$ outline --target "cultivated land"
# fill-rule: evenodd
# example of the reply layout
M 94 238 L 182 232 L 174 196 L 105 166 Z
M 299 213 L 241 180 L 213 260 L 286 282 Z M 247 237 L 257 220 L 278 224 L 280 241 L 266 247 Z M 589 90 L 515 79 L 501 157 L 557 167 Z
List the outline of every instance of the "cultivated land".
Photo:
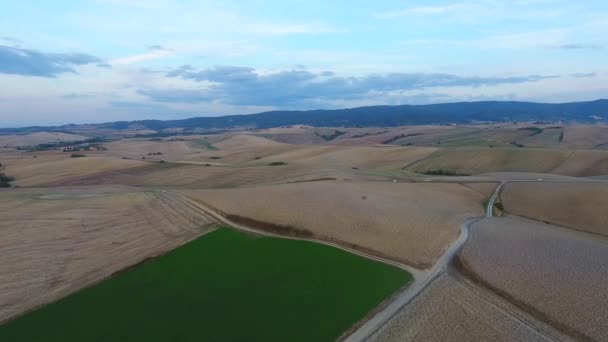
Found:
M 0 135 L 0 147 L 10 147 L 33 146 L 41 144 L 64 142 L 82 141 L 89 138 L 81 135 L 58 132 L 38 132 L 36 133 L 12 135 Z
M 15 175 L 19 175 L 13 184 L 17 186 L 47 186 L 54 185 L 64 180 L 89 176 L 95 176 L 100 173 L 112 171 L 118 171 L 145 165 L 146 164 L 140 161 L 109 157 L 99 154 L 93 154 L 84 158 L 71 158 L 71 153 L 65 153 L 60 152 L 56 153 L 38 154 L 25 153 L 12 159 L 5 160 L 7 174 Z
M 210 233 L 154 261 L 146 263 L 0 327 L 0 339 L 8 341 L 188 341 L 212 340 L 231 341 L 332 341 L 392 293 L 411 280 L 411 276 L 404 271 L 330 247 L 308 242 L 247 235 L 230 229 L 221 229 Z
M 114 273 L 137 263 L 164 253 L 209 231 L 213 226 L 213 220 L 197 211 L 189 208 L 160 192 L 105 187 L 101 189 L 86 188 L 72 189 L 13 189 L 0 191 L 0 280 L 0 321 L 4 321 L 31 309 L 50 302 L 97 282 Z
M 530 340 L 607 339 L 598 303 L 605 306 L 602 247 L 607 219 L 604 214 L 608 163 L 606 125 L 527 122 L 514 124 L 432 125 L 389 127 L 314 127 L 301 125 L 259 129 L 226 129 L 148 128 L 143 125 L 84 125 L 72 127 L 73 139 L 98 138 L 100 150 L 71 152 L 56 150 L 65 144 L 35 146 L 34 136 L 43 144 L 69 140 L 69 133 L 46 132 L 18 135 L 24 145 L 0 148 L 0 171 L 4 184 L 22 188 L 0 190 L 0 322 L 96 283 L 139 262 L 167 252 L 214 229 L 214 221 L 241 229 L 333 243 L 347 251 L 409 271 L 415 278 L 411 285 L 387 299 L 389 291 L 338 327 L 327 325 L 352 307 L 318 293 L 279 289 L 293 306 L 304 292 L 306 301 L 321 307 L 326 302 L 339 308 L 318 310 L 303 319 L 293 308 L 281 309 L 277 323 L 263 319 L 277 333 L 299 330 L 291 324 L 306 323 L 306 333 L 329 332 L 357 341 L 377 331 L 375 339 L 464 340 Z M 212 311 L 196 300 L 179 311 L 171 303 L 142 300 L 148 322 L 174 314 L 165 321 L 172 326 L 191 323 L 165 340 L 200 337 L 191 320 L 224 310 L 214 298 Z M 250 319 L 267 316 L 266 305 L 230 305 L 231 313 L 242 312 L 251 320 L 238 324 L 250 330 L 225 328 L 226 320 L 214 326 L 236 333 L 267 334 L 267 326 Z M 117 340 L 107 326 L 124 327 L 126 321 L 113 321 L 108 307 L 91 321 L 79 316 L 84 326 L 73 335 L 81 338 L 96 329 Z M 232 289 L 242 304 L 259 288 L 241 277 L 237 283 L 223 281 L 212 289 L 222 294 Z M 492 212 L 508 215 L 504 220 L 484 220 L 476 224 L 470 241 L 467 228 L 479 217 L 500 183 L 503 189 Z M 193 278 L 200 265 L 229 272 L 223 258 L 215 257 L 184 263 Z M 364 281 L 355 279 L 339 291 L 386 286 L 370 276 Z M 510 216 L 514 213 L 569 228 L 547 226 Z M 343 264 L 328 264 L 332 274 L 342 275 Z M 79 312 L 98 304 L 89 298 L 78 306 Z M 290 251 L 263 260 L 288 261 Z M 306 320 L 324 315 L 320 311 L 333 313 L 321 323 Z M 53 335 L 63 326 L 51 320 Z M 261 294 L 256 299 L 269 301 L 277 298 Z M 194 296 L 202 300 L 211 295 L 205 292 Z M 85 158 L 70 158 L 71 153 L 85 154 Z M 174 313 L 195 313 L 185 319 Z M 463 246 L 462 257 L 450 264 Z M 484 230 L 486 226 L 500 227 L 500 231 Z M 327 339 L 312 334 L 309 340 Z M 225 253 L 232 242 L 221 245 Z M 139 286 L 136 293 L 153 286 Z M 71 321 L 56 314 L 53 319 Z M 123 295 L 122 288 L 110 293 Z M 254 274 L 248 269 L 241 276 Z
M 512 183 L 505 186 L 501 195 L 505 210 L 510 213 L 575 229 L 601 235 L 608 236 L 608 184 L 604 183 L 588 182 L 554 182 L 527 184 L 523 183 Z
M 608 257 L 608 243 L 606 239 L 596 237 L 592 235 L 517 217 L 485 219 L 473 225 L 470 239 L 463 250 L 461 258 L 464 271 L 517 306 L 551 325 L 556 329 L 578 340 L 595 340 L 600 341 L 608 339 L 608 313 L 605 309 L 608 305 L 608 265 L 605 261 Z
M 439 277 L 408 305 L 407 309 L 402 310 L 368 340 L 377 342 L 408 341 L 544 341 L 552 341 L 539 334 L 534 330 L 522 324 L 504 311 L 480 297 L 477 291 L 466 286 L 447 274 Z
M 319 239 L 337 242 L 421 268 L 428 268 L 449 244 L 458 236 L 460 223 L 471 217 L 480 216 L 483 212 L 484 195 L 467 187 L 456 184 L 419 184 L 415 183 L 319 181 L 281 185 L 221 190 L 183 190 L 182 194 L 202 202 L 227 214 L 307 231 Z

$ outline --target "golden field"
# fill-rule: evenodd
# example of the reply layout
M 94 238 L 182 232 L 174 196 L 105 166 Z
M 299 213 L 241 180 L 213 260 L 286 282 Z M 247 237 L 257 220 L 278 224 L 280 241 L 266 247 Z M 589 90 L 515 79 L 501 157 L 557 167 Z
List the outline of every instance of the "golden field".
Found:
M 608 184 L 601 182 L 574 182 L 548 182 L 526 183 L 508 183 L 502 188 L 501 198 L 506 211 L 513 214 L 572 228 L 578 230 L 608 236 L 608 188 Z
M 605 309 L 608 305 L 608 265 L 605 261 L 608 257 L 608 245 L 607 240 L 567 229 L 521 218 L 512 217 L 485 219 L 473 225 L 471 237 L 460 255 L 467 273 L 472 274 L 511 303 L 577 340 L 593 340 L 602 341 L 608 339 L 608 313 Z
M 4 190 L 0 192 L 0 280 L 0 322 L 8 319 L 97 282 L 125 268 L 167 252 L 191 240 L 212 229 L 213 220 L 163 192 L 147 191 L 105 187 L 100 189 L 94 188 L 64 189 L 24 189 Z
M 468 218 L 482 215 L 484 196 L 478 192 L 459 184 L 433 184 L 376 182 L 319 181 L 311 182 L 232 189 L 210 190 L 180 190 L 182 194 L 205 203 L 228 214 L 310 231 L 318 238 L 330 241 L 338 241 L 347 246 L 353 245 L 386 257 L 422 268 L 429 267 L 444 249 L 459 235 L 459 225 Z

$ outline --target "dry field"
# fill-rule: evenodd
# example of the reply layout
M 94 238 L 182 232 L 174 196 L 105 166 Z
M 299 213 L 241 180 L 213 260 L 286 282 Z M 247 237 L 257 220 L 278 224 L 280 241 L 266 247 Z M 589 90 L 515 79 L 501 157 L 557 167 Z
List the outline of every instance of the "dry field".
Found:
M 36 133 L 13 135 L 0 135 L 0 147 L 34 146 L 39 144 L 63 142 L 78 141 L 89 139 L 88 137 L 80 135 L 57 132 L 40 132 Z
M 608 240 L 601 238 L 594 238 L 590 235 L 517 217 L 486 219 L 473 225 L 472 233 L 460 256 L 466 269 L 514 304 L 566 334 L 580 340 L 591 340 L 604 341 L 608 339 L 608 262 Z
M 579 177 L 583 177 L 603 175 L 608 175 L 608 151 L 586 150 L 579 150 L 577 151 L 573 151 L 567 159 L 557 167 L 550 172 L 563 175 L 569 175 Z
M 458 184 L 434 184 L 375 182 L 320 181 L 314 182 L 219 190 L 181 190 L 184 195 L 205 203 L 226 213 L 265 222 L 308 230 L 318 238 L 337 242 L 356 247 L 412 265 L 423 268 L 429 267 L 448 245 L 458 236 L 460 224 L 470 217 L 480 216 L 483 211 L 482 204 L 485 198 L 479 192 Z
M 71 158 L 69 153 L 55 154 L 39 154 L 35 159 L 31 153 L 24 153 L 17 157 L 2 161 L 6 168 L 5 172 L 9 175 L 13 176 L 17 179 L 12 185 L 21 186 L 37 186 L 46 185 L 75 177 L 82 177 L 110 171 L 123 170 L 140 166 L 147 165 L 146 163 L 134 160 L 127 160 L 119 158 L 99 156 L 91 156 L 83 158 Z
M 159 192 L 144 192 L 108 187 L 104 189 L 14 189 L 0 191 L 0 280 L 0 322 L 43 304 L 48 303 L 96 282 L 127 267 L 164 253 L 212 229 L 212 221 L 207 217 L 185 205 L 170 194 Z
M 573 151 L 558 149 L 514 148 L 446 148 L 438 150 L 426 158 L 406 167 L 410 171 L 447 170 L 463 174 L 479 174 L 495 172 L 512 172 L 551 173 L 569 176 L 594 176 L 606 174 L 608 170 L 608 153 L 601 151 Z
M 608 126 L 604 125 L 567 125 L 565 128 L 563 144 L 569 148 L 576 149 L 608 149 Z
M 401 310 L 385 325 L 370 338 L 370 342 L 417 341 L 550 341 L 545 338 L 478 296 L 476 292 L 465 286 L 446 273 L 435 280 L 417 297 L 408 305 Z
M 508 183 L 502 188 L 501 198 L 506 211 L 510 213 L 575 229 L 601 235 L 608 236 L 608 184 L 604 182 L 575 182 L 520 183 Z

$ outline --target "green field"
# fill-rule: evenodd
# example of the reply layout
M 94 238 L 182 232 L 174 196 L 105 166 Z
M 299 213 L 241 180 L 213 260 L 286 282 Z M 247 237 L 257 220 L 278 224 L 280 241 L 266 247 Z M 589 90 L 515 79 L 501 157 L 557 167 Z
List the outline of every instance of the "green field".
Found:
M 392 293 L 410 281 L 411 275 L 399 269 L 365 259 L 335 248 L 309 242 L 247 235 L 228 228 L 223 228 L 208 234 L 153 261 L 143 264 L 8 323 L 0 327 L 0 341 L 79 341 L 288 341 L 330 341 L 336 338 Z

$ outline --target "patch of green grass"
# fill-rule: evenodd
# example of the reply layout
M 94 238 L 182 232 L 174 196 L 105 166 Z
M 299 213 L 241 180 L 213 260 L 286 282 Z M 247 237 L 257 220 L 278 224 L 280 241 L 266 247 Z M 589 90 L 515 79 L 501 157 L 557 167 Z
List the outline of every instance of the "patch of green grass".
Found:
M 392 293 L 412 280 L 411 275 L 401 270 L 334 248 L 310 242 L 247 235 L 231 229 L 222 228 L 183 246 L 164 256 L 121 273 L 97 285 L 79 292 L 8 323 L 0 327 L 0 341 L 59 341 L 63 342 L 78 341 L 328 341 L 334 340 Z

